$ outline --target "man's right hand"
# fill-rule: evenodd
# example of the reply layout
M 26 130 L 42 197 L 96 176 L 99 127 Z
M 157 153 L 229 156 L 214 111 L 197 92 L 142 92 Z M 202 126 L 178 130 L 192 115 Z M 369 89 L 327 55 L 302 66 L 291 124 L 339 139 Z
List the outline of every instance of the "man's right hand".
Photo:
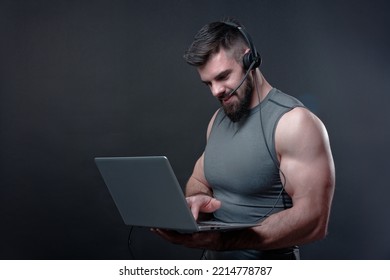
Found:
M 215 211 L 221 207 L 221 201 L 218 200 L 210 196 L 202 194 L 198 194 L 196 195 L 187 197 L 186 199 L 188 204 L 195 219 L 196 220 L 198 219 L 199 213 L 211 213 Z

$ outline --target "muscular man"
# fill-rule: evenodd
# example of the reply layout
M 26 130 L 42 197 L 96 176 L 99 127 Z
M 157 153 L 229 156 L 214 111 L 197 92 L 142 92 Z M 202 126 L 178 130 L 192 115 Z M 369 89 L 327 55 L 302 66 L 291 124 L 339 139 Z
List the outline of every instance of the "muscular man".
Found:
M 157 229 L 157 233 L 171 242 L 194 248 L 205 248 L 204 259 L 299 259 L 298 246 L 321 239 L 326 236 L 335 183 L 335 171 L 327 132 L 322 122 L 299 101 L 271 86 L 266 80 L 259 69 L 260 57 L 254 47 L 249 35 L 237 21 L 222 22 L 206 24 L 198 33 L 185 55 L 186 61 L 197 68 L 201 80 L 221 103 L 221 107 L 212 117 L 207 130 L 207 144 L 204 152 L 197 161 L 186 187 L 186 197 L 195 219 L 202 213 L 212 213 L 216 219 L 229 222 L 259 222 L 259 226 L 247 229 L 224 232 L 205 232 L 190 234 L 182 234 L 172 231 Z

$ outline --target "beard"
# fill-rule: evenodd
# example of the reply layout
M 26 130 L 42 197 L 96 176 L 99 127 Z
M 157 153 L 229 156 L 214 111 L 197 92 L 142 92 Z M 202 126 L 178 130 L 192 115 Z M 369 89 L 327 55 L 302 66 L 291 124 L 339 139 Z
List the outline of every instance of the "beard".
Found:
M 250 111 L 250 105 L 252 97 L 253 89 L 253 80 L 251 76 L 248 76 L 247 79 L 243 85 L 243 88 L 244 92 L 242 96 L 238 95 L 237 91 L 232 95 L 235 95 L 238 99 L 238 101 L 231 104 L 224 104 L 222 100 L 221 101 L 222 106 L 226 115 L 229 117 L 232 122 L 237 122 L 249 115 Z

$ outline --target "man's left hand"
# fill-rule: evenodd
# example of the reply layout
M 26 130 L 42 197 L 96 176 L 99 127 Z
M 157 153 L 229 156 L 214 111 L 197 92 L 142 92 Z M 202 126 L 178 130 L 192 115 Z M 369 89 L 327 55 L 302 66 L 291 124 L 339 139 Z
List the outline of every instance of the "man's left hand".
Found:
M 182 245 L 191 248 L 206 249 L 213 250 L 217 251 L 223 248 L 222 236 L 223 232 L 215 231 L 199 232 L 187 234 L 188 233 L 180 233 L 176 231 L 171 230 L 155 229 L 151 230 L 156 233 L 165 239 L 175 244 Z

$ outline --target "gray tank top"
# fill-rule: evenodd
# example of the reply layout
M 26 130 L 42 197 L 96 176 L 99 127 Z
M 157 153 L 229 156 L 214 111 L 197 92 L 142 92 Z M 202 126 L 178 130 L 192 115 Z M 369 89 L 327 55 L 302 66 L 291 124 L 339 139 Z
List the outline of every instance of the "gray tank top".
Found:
M 279 163 L 275 152 L 275 130 L 278 122 L 283 115 L 294 108 L 304 106 L 300 101 L 273 88 L 259 105 L 252 109 L 248 117 L 235 123 L 231 122 L 222 109 L 218 111 L 205 149 L 204 170 L 206 178 L 213 190 L 214 196 L 222 202 L 221 208 L 214 213 L 215 218 L 228 222 L 255 222 L 260 220 L 264 217 L 292 206 L 291 198 L 283 191 L 278 167 Z

